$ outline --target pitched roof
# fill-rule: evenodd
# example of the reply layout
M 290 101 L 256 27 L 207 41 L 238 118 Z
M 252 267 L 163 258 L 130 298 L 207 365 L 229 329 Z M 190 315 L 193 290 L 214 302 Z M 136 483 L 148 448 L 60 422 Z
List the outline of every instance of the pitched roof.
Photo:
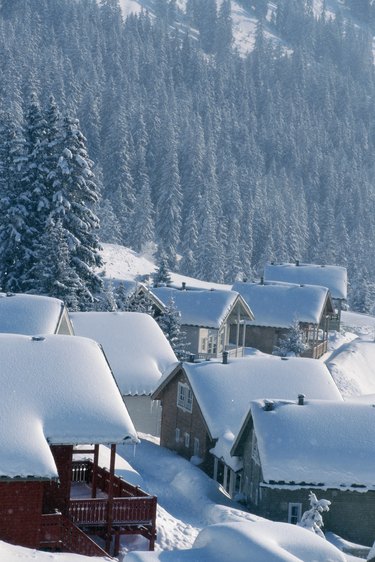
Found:
M 0 383 L 2 398 L 0 405 L 0 476 L 11 478 L 20 477 L 57 478 L 57 471 L 49 445 L 96 443 L 104 444 L 137 441 L 136 433 L 108 364 L 98 344 L 90 339 L 59 335 L 48 335 L 42 338 L 11 334 L 0 334 L 0 354 L 1 358 Z
M 329 294 L 329 290 L 325 287 L 310 285 L 299 285 L 287 283 L 265 283 L 261 284 L 242 282 L 236 282 L 233 286 L 233 290 L 239 292 L 254 313 L 255 319 L 251 324 L 257 326 L 284 327 L 291 327 L 295 321 L 311 324 L 319 324 L 325 308 L 328 301 L 329 311 L 334 312 Z
M 110 364 L 120 390 L 123 395 L 148 395 L 154 390 L 162 376 L 171 372 L 178 363 L 177 359 L 168 341 L 156 321 L 147 314 L 135 312 L 81 312 L 77 313 L 70 313 L 76 335 L 89 337 L 100 343 Z
M 255 351 L 254 355 L 239 359 L 230 359 L 226 365 L 212 360 L 199 363 L 183 363 L 183 368 L 197 400 L 211 437 L 218 440 L 214 453 L 225 458 L 228 465 L 233 466 L 234 461 L 229 454 L 235 436 L 239 432 L 243 419 L 249 408 L 250 401 L 270 396 L 276 396 L 289 399 L 296 398 L 300 392 L 315 398 L 330 400 L 343 400 L 324 363 L 313 359 L 299 358 L 282 358 Z M 163 379 L 153 396 L 157 396 L 168 383 L 168 379 Z
M 64 307 L 63 301 L 52 297 L 32 295 L 26 294 L 0 293 L 0 333 L 12 333 L 32 335 L 41 334 L 53 334 L 57 332 L 63 311 Z
M 302 407 L 295 402 L 275 402 L 273 411 L 264 411 L 264 401 L 257 401 L 251 404 L 251 409 L 264 479 L 267 483 L 274 482 L 320 484 L 326 487 L 342 487 L 365 486 L 375 490 L 374 464 L 375 460 L 375 444 L 373 430 L 375 423 L 375 409 L 373 405 L 359 403 L 313 400 L 308 399 Z
M 330 265 L 321 265 L 301 263 L 296 264 L 290 263 L 283 263 L 281 264 L 266 264 L 264 271 L 264 279 L 267 281 L 275 281 L 300 284 L 307 284 L 323 286 L 329 288 L 333 299 L 347 299 L 347 271 L 345 267 Z
M 245 315 L 250 321 L 254 316 L 246 304 L 237 292 L 224 290 L 178 290 L 168 287 L 151 288 L 150 291 L 166 305 L 171 298 L 173 298 L 176 306 L 181 315 L 181 325 L 187 325 L 198 326 L 216 329 L 220 328 L 223 323 L 239 300 L 243 309 L 242 317 Z

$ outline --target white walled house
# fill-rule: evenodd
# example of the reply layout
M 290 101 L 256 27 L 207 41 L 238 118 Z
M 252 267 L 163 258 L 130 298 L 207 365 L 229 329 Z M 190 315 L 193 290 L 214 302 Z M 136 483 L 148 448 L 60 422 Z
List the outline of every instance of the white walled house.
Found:
M 244 347 L 244 335 L 243 326 L 245 321 L 250 321 L 254 319 L 253 313 L 241 296 L 237 292 L 229 290 L 217 290 L 175 289 L 167 287 L 150 288 L 150 293 L 154 294 L 165 307 L 172 298 L 180 315 L 180 322 L 182 330 L 186 333 L 186 339 L 189 345 L 188 351 L 196 357 L 206 359 L 220 357 L 225 350 L 232 356 L 242 356 Z
M 151 400 L 151 395 L 163 376 L 168 375 L 179 363 L 167 339 L 154 319 L 148 314 L 136 312 L 76 312 L 70 314 L 76 335 L 88 337 L 98 342 L 102 347 L 110 365 L 130 415 L 137 431 L 158 436 L 160 432 L 161 409 L 159 402 Z

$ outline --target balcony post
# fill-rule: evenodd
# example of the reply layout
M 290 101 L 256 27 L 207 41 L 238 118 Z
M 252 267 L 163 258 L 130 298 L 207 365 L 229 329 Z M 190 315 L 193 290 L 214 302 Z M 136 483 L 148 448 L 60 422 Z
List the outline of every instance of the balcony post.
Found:
M 92 481 L 92 498 L 96 498 L 97 494 L 97 474 L 98 470 L 99 450 L 99 446 L 97 443 L 94 448 L 93 470 Z
M 108 490 L 108 512 L 107 527 L 106 550 L 110 554 L 110 550 L 112 538 L 112 533 L 113 511 L 113 487 L 115 467 L 116 443 L 111 445 L 110 470 Z

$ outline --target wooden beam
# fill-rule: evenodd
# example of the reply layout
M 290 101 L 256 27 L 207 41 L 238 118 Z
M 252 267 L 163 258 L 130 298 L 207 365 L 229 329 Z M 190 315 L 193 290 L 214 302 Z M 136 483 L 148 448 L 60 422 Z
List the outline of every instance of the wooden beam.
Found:
M 116 444 L 112 444 L 111 446 L 110 469 L 108 489 L 108 512 L 107 527 L 106 550 L 109 554 L 112 540 L 112 534 L 113 512 L 113 489 L 115 466 Z
M 94 448 L 93 470 L 92 481 L 92 498 L 96 498 L 97 492 L 97 474 L 98 470 L 99 452 L 99 446 L 97 443 Z

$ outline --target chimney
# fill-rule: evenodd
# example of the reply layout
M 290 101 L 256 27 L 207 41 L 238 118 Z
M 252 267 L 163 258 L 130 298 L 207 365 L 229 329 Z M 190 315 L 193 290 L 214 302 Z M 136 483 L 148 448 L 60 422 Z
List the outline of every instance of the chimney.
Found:
M 184 281 L 182 281 L 182 286 L 181 290 L 186 290 L 186 282 Z
M 305 395 L 303 394 L 299 394 L 298 397 L 298 405 L 304 405 Z
M 264 285 L 264 278 L 263 275 L 260 279 L 260 285 Z
M 274 402 L 271 400 L 264 400 L 264 411 L 273 411 L 274 409 Z
M 223 351 L 222 358 L 222 364 L 228 364 L 228 353 L 227 351 Z
M 296 260 L 295 263 L 296 266 L 299 266 L 300 264 L 299 260 Z

